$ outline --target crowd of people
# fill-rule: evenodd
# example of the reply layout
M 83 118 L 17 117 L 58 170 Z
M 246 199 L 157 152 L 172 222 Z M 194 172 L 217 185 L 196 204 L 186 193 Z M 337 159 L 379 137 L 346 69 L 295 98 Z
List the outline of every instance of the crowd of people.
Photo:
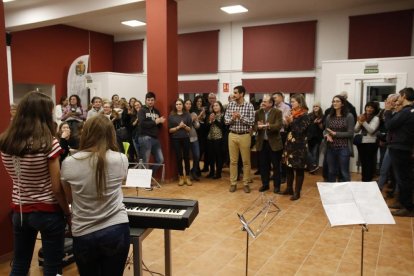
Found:
M 165 122 L 176 154 L 178 185 L 191 185 L 201 177 L 221 179 L 224 163 L 229 165 L 229 192 L 236 192 L 238 181 L 242 181 L 244 192 L 250 193 L 251 173 L 251 149 L 254 144 L 258 155 L 257 165 L 262 184 L 259 191 L 266 192 L 273 180 L 273 193 L 290 196 L 291 201 L 300 199 L 306 169 L 313 174 L 319 169 L 319 158 L 323 157 L 323 177 L 326 182 L 351 181 L 350 160 L 356 145 L 362 170 L 361 181 L 373 181 L 376 176 L 377 154 L 380 153 L 380 175 L 378 181 L 379 189 L 384 190 L 388 181 L 392 189 L 388 196 L 398 191 L 398 200 L 391 206 L 393 215 L 414 217 L 413 189 L 414 177 L 414 90 L 406 87 L 397 93 L 389 95 L 381 111 L 377 102 L 368 102 L 359 117 L 344 93 L 334 96 L 331 105 L 324 113 L 319 103 L 315 102 L 310 111 L 302 94 L 293 94 L 288 104 L 280 92 L 263 96 L 258 107 L 245 99 L 246 89 L 242 86 L 236 86 L 228 103 L 224 105 L 211 93 L 206 104 L 202 96 L 196 96 L 194 101 L 177 99 L 168 117 L 164 117 L 155 107 L 156 95 L 151 91 L 145 95 L 145 105 L 133 97 L 129 102 L 115 94 L 110 101 L 94 97 L 89 108 L 83 108 L 79 96 L 63 97 L 55 109 L 55 119 L 52 114 L 53 100 L 40 92 L 29 92 L 11 112 L 12 118 L 9 126 L 0 136 L 0 150 L 3 163 L 13 182 L 12 207 L 13 213 L 14 257 L 11 275 L 26 275 L 29 270 L 37 233 L 42 235 L 45 275 L 60 275 L 65 233 L 72 234 L 75 259 L 81 275 L 122 275 L 130 243 L 129 236 L 128 217 L 123 203 L 121 186 L 126 177 L 129 163 L 142 159 L 146 164 L 152 154 L 156 164 L 162 164 L 164 160 L 159 137 L 159 130 Z M 282 191 L 281 186 L 285 181 L 287 187 Z M 191 168 L 190 153 L 193 160 Z M 200 160 L 204 161 L 202 170 Z

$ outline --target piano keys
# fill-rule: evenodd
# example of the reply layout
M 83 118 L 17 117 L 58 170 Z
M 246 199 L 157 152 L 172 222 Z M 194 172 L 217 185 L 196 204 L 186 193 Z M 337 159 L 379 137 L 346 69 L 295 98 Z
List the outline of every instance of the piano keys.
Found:
M 182 199 L 149 198 L 139 197 L 124 197 L 123 203 L 125 204 L 129 220 L 130 226 L 136 228 L 155 228 L 164 229 L 183 230 L 189 227 L 198 214 L 198 201 L 194 200 Z

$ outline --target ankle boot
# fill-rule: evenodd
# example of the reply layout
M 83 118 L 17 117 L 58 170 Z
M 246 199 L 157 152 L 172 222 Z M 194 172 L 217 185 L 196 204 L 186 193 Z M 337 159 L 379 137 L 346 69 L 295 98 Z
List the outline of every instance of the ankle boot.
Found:
M 184 177 L 183 176 L 179 176 L 179 180 L 178 184 L 179 186 L 183 186 L 184 184 Z
M 294 193 L 290 199 L 291 200 L 296 200 L 300 198 L 300 194 L 303 183 L 302 181 L 298 181 L 296 178 L 295 189 Z
M 185 185 L 192 186 L 192 182 L 190 178 L 186 176 L 184 176 L 184 182 L 187 184 Z

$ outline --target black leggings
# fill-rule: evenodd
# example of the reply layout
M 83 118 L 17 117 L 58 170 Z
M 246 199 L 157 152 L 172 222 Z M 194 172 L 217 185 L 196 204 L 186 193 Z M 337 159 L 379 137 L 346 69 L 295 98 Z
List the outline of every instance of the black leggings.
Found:
M 174 138 L 172 139 L 172 143 L 176 153 L 176 155 L 178 174 L 183 177 L 183 166 L 182 162 L 184 159 L 185 169 L 185 173 L 188 177 L 190 173 L 190 172 L 189 149 L 190 151 L 190 141 L 188 137 L 186 138 Z
M 287 183 L 287 187 L 293 187 L 293 183 L 295 176 L 294 174 L 296 173 L 296 182 L 295 190 L 298 189 L 300 190 L 302 185 L 304 181 L 304 169 L 298 168 L 292 168 L 288 166 L 286 166 L 286 173 Z

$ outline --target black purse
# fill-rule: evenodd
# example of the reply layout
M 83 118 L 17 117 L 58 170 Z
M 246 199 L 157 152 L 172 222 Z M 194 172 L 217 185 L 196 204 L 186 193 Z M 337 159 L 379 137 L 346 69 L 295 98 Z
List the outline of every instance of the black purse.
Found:
M 361 144 L 362 142 L 363 135 L 361 134 L 356 134 L 353 139 L 353 144 L 357 146 Z

